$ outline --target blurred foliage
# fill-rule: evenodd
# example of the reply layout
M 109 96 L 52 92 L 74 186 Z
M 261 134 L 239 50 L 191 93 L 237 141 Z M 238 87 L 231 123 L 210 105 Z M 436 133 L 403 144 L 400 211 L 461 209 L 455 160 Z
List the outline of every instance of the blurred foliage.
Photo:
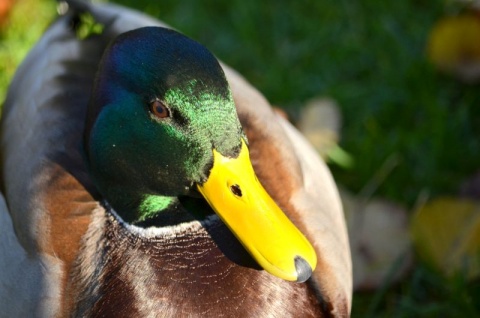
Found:
M 82 40 L 87 38 L 88 37 L 97 34 L 101 34 L 103 31 L 104 27 L 105 26 L 101 24 L 96 22 L 94 17 L 90 14 L 86 13 L 80 15 L 79 20 L 79 26 L 77 30 L 77 37 Z
M 401 284 L 392 285 L 387 281 L 383 287 L 373 295 L 368 293 L 354 293 L 352 317 L 368 318 L 373 317 L 386 317 L 390 318 L 401 317 L 429 317 L 433 318 L 444 317 L 479 317 L 480 311 L 480 302 L 478 301 L 480 293 L 480 286 L 479 281 L 473 283 L 469 282 L 460 274 L 448 279 L 424 265 L 419 264 L 411 275 Z
M 222 60 L 239 71 L 274 104 L 284 107 L 295 121 L 305 101 L 317 96 L 329 96 L 338 102 L 344 118 L 340 147 L 353 156 L 353 168 L 332 167 L 336 180 L 356 193 L 375 182 L 375 194 L 412 207 L 420 195 L 435 196 L 442 194 L 455 194 L 461 181 L 478 170 L 480 155 L 480 89 L 475 85 L 465 85 L 438 72 L 425 58 L 426 41 L 432 25 L 451 9 L 444 0 L 363 1 L 274 1 L 164 0 L 157 2 L 146 0 L 121 0 L 117 2 L 154 15 L 205 45 Z M 404 282 L 392 286 L 387 279 L 384 287 L 375 293 L 354 294 L 353 317 L 472 317 L 480 315 L 480 283 L 468 281 L 460 275 L 446 278 L 421 263 Z M 4 98 L 8 83 L 19 62 L 55 15 L 55 0 L 19 0 L 11 16 L 12 22 L 2 32 L 0 42 L 0 100 Z
M 22 0 L 17 0 L 10 13 L 6 21 L 2 21 L 3 27 L 0 33 L 0 71 L 0 103 L 2 103 L 6 96 L 6 91 L 9 83 L 16 69 L 33 45 L 40 37 L 50 22 L 55 16 L 56 13 L 54 1 Z

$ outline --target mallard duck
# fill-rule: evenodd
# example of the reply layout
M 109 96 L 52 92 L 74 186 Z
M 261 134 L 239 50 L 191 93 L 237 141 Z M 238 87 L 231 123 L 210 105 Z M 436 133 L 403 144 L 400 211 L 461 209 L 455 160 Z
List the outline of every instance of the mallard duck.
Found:
M 203 46 L 158 21 L 135 11 L 114 5 L 71 1 L 67 12 L 53 23 L 19 68 L 12 82 L 4 105 L 0 129 L 2 193 L 0 204 L 0 316 L 11 317 L 39 316 L 152 317 L 217 316 L 268 317 L 349 316 L 351 304 L 351 262 L 346 228 L 336 187 L 326 166 L 294 127 L 274 112 L 262 95 L 233 70 L 221 63 Z M 86 12 L 104 27 L 101 33 L 80 40 L 75 31 Z

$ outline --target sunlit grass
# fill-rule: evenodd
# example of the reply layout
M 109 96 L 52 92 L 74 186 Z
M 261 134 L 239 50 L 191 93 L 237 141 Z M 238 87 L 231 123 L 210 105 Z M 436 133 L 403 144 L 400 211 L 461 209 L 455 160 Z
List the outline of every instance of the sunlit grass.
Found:
M 6 89 L 16 69 L 29 50 L 38 39 L 56 14 L 55 5 L 55 1 L 22 0 L 18 0 L 11 13 L 10 18 L 0 36 L 0 101 L 5 100 Z

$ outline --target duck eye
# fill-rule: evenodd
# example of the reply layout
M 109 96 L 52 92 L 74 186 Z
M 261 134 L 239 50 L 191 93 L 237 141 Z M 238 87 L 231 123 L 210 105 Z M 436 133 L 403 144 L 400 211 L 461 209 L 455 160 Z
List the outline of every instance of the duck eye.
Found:
M 150 103 L 149 108 L 150 112 L 158 118 L 165 118 L 170 116 L 170 112 L 166 105 L 164 105 L 161 101 L 157 100 L 154 100 L 154 101 Z

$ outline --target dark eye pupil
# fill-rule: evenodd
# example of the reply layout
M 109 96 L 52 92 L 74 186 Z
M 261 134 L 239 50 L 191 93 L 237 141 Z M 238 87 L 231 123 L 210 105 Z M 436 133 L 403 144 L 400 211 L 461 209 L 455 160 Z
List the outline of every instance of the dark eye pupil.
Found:
M 156 112 L 160 113 L 161 114 L 165 111 L 163 106 L 162 105 L 158 105 L 157 107 L 156 105 Z

